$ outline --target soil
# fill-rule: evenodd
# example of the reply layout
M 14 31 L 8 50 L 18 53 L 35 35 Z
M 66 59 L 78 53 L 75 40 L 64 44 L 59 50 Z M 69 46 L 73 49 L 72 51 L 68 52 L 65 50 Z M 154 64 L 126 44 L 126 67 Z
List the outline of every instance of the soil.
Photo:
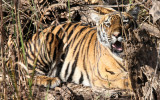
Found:
M 159 87 L 160 81 L 159 75 L 160 77 L 159 69 L 157 69 L 157 60 L 159 60 L 159 52 L 157 48 L 158 47 L 157 43 L 158 39 L 153 36 L 150 36 L 149 33 L 144 30 L 139 29 L 137 30 L 133 30 L 130 34 L 129 38 L 124 44 L 125 48 L 125 52 L 123 56 L 126 61 L 126 66 L 128 66 L 132 83 L 134 93 L 130 91 L 126 90 L 118 90 L 108 89 L 96 88 L 86 87 L 82 85 L 78 85 L 73 83 L 65 83 L 60 86 L 53 89 L 43 88 L 45 87 L 33 86 L 32 88 L 33 94 L 33 98 L 39 100 L 45 100 L 43 99 L 52 100 L 104 100 L 108 99 L 121 100 L 128 100 L 138 98 L 148 98 L 152 96 L 147 92 L 152 88 L 153 95 L 157 97 L 156 99 L 160 98 L 160 91 Z M 91 5 L 91 2 L 86 3 L 85 0 L 70 0 L 70 6 L 68 6 L 68 2 L 65 0 L 33 0 L 34 4 L 25 0 L 21 0 L 20 4 L 19 2 L 20 17 L 22 28 L 23 38 L 26 42 L 36 31 L 40 31 L 47 27 L 51 25 L 56 25 L 62 23 L 66 21 L 81 22 L 94 26 L 96 24 L 90 19 L 90 14 L 93 10 L 93 7 L 97 6 L 102 4 L 102 1 L 105 5 L 110 6 L 110 4 L 116 4 L 116 0 L 99 0 L 101 1 Z M 12 35 L 13 41 L 16 41 L 16 37 L 14 36 L 15 20 L 14 18 L 7 18 L 8 15 L 12 15 L 8 8 L 12 9 L 7 6 L 4 6 L 3 11 L 5 26 L 6 24 L 5 31 L 5 44 L 10 40 L 9 36 Z M 23 85 L 19 88 L 22 99 L 29 99 L 28 87 Z M 12 99 L 17 97 L 13 97 L 15 90 L 10 89 L 13 85 L 10 82 L 7 83 L 8 91 L 8 99 L 12 100 Z M 148 16 L 142 15 L 138 18 L 139 21 L 143 21 Z M 9 54 L 6 50 L 6 58 L 9 58 Z M 150 8 L 150 0 L 148 0 L 148 8 Z M 7 3 L 10 3 L 10 0 L 6 0 Z M 1 88 L 0 93 L 4 94 Z M 128 1 L 123 3 L 128 4 Z M 17 49 L 13 50 L 17 52 Z M 155 76 L 155 70 L 157 71 Z M 14 55 L 16 56 L 16 52 Z M 153 78 L 154 76 L 154 80 L 152 80 Z M 155 99 L 155 97 L 151 98 Z M 1 67 L 1 62 L 0 65 Z
M 51 89 L 46 92 L 46 88 L 41 87 L 40 89 L 36 88 L 34 93 L 35 93 L 36 98 L 38 99 L 46 97 L 47 99 L 48 100 L 64 100 L 62 99 L 67 100 L 103 100 L 110 99 L 127 100 L 133 98 L 133 93 L 130 92 L 125 90 L 115 90 L 98 88 L 94 89 L 96 88 L 87 87 L 80 85 L 79 85 L 72 83 L 66 83 L 68 84 L 64 84 L 60 87 L 56 87 L 55 89 Z

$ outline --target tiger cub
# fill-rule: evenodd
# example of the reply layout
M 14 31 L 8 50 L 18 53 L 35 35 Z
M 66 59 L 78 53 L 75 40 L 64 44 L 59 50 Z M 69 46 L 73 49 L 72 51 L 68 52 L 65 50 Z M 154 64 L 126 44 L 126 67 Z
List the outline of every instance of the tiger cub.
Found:
M 96 27 L 92 27 L 88 25 L 84 25 L 83 23 L 67 23 L 61 24 L 57 26 L 51 26 L 45 29 L 41 32 L 34 34 L 31 40 L 26 43 L 26 52 L 28 64 L 31 72 L 35 64 L 36 77 L 34 81 L 37 85 L 44 85 L 42 86 L 53 88 L 59 85 L 63 82 L 71 82 L 79 84 L 83 84 L 85 86 L 109 88 L 130 89 L 131 87 L 130 81 L 129 81 L 127 69 L 123 65 L 123 61 L 119 54 L 123 51 L 123 47 L 122 43 L 123 39 L 123 34 L 127 34 L 128 28 L 132 28 L 133 30 L 135 21 L 130 15 L 125 12 L 121 12 L 121 14 L 113 9 L 109 8 L 103 8 L 99 7 L 95 9 L 100 13 L 91 13 L 91 17 L 96 23 Z

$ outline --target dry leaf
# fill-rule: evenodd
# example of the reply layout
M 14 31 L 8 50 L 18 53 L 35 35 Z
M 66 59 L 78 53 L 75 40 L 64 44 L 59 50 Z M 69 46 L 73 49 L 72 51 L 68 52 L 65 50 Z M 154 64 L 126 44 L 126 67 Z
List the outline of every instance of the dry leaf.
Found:
M 160 17 L 160 1 L 154 0 L 152 0 L 152 7 L 149 11 L 149 14 L 151 14 L 153 18 L 153 22 L 155 23 Z

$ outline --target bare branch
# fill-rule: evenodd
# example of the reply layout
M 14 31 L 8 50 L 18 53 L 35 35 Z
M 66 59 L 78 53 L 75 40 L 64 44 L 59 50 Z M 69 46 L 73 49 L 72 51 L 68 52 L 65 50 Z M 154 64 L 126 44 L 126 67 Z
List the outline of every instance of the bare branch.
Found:
M 6 97 L 7 92 L 6 83 L 6 78 L 5 80 L 6 76 L 5 64 L 4 57 L 4 36 L 3 23 L 3 19 L 2 6 L 2 0 L 0 0 L 0 12 L 1 22 L 0 31 L 1 35 L 0 33 L 1 39 L 0 40 L 1 40 L 0 44 L 1 42 L 1 51 L 2 65 L 3 71 L 3 75 L 2 80 L 3 78 L 3 83 L 4 91 L 3 89 L 4 96 L 4 100 L 7 100 L 7 95 Z
M 160 38 L 160 30 L 154 26 L 146 23 L 142 23 L 140 27 L 142 29 L 144 29 L 148 31 L 150 35 L 154 36 L 158 38 Z

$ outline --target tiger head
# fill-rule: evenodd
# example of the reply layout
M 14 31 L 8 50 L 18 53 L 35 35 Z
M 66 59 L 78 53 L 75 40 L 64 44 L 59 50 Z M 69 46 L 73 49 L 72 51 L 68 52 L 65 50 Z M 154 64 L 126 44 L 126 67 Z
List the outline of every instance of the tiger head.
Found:
M 107 47 L 113 52 L 117 54 L 122 52 L 123 50 L 122 41 L 124 40 L 125 34 L 127 34 L 128 29 L 131 28 L 135 28 L 136 24 L 132 16 L 125 12 L 121 12 L 121 13 L 111 8 L 106 8 L 98 7 L 94 9 L 98 12 L 100 13 L 91 13 L 91 16 L 92 20 L 96 22 L 97 30 L 97 36 L 100 43 L 106 47 Z

